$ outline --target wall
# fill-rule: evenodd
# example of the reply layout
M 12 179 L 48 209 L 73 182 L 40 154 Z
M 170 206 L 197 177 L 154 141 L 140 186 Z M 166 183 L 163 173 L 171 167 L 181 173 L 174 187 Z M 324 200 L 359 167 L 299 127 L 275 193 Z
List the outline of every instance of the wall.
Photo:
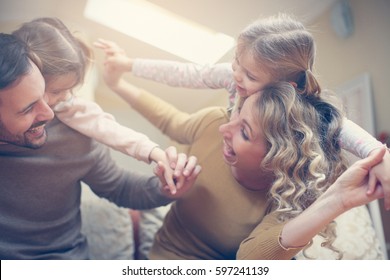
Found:
M 357 0 L 350 0 L 351 9 L 353 14 L 355 32 L 349 37 L 345 39 L 339 38 L 332 29 L 330 22 L 330 10 L 322 15 L 311 27 L 318 46 L 318 50 L 316 66 L 317 71 L 320 75 L 320 79 L 323 86 L 327 88 L 334 89 L 338 86 L 358 76 L 364 72 L 368 72 L 371 77 L 371 84 L 373 96 L 373 106 L 375 117 L 376 135 L 383 131 L 390 132 L 390 111 L 388 107 L 390 105 L 389 78 L 390 71 L 388 67 L 390 63 L 390 16 L 390 1 L 386 0 L 375 0 L 371 1 Z M 384 210 L 382 202 L 380 208 L 388 251 L 390 257 L 390 213 Z
M 354 18 L 355 31 L 348 39 L 342 39 L 338 37 L 331 27 L 330 20 L 330 10 L 318 19 L 312 27 L 318 47 L 318 51 L 316 67 L 324 86 L 333 89 L 344 82 L 350 80 L 366 71 L 370 73 L 372 80 L 372 87 L 374 102 L 374 107 L 377 133 L 381 131 L 390 131 L 390 113 L 388 106 L 390 103 L 389 81 L 390 47 L 390 1 L 386 0 L 375 0 L 371 1 L 357 0 L 349 0 Z

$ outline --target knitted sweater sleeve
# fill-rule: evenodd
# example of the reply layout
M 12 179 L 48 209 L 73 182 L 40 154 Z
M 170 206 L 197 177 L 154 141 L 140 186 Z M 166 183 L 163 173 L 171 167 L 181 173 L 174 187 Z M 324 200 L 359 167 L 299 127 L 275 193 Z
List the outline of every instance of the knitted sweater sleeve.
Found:
M 256 259 L 261 260 L 265 259 L 274 260 L 289 260 L 293 258 L 302 248 L 287 249 L 281 246 L 279 238 L 285 223 L 278 222 L 275 213 L 272 213 L 266 216 L 265 216 L 261 223 L 254 229 L 246 239 L 241 242 L 239 249 L 237 253 L 237 259 L 255 260 Z
M 94 146 L 88 156 L 93 160 L 93 165 L 89 166 L 89 171 L 81 180 L 87 184 L 94 193 L 111 201 L 120 206 L 135 209 L 149 209 L 169 204 L 174 200 L 163 195 L 161 183 L 157 177 L 144 174 L 136 171 L 126 170 L 118 166 L 111 157 L 108 149 L 99 143 L 95 142 Z
M 202 109 L 192 114 L 187 113 L 179 110 L 170 104 L 161 99 L 156 96 L 145 91 L 142 91 L 140 96 L 137 101 L 132 107 L 136 110 L 148 120 L 163 133 L 178 143 L 188 145 L 192 144 L 194 141 L 200 134 L 205 125 L 204 119 L 207 118 L 211 120 L 215 119 L 214 115 L 218 117 L 224 116 L 225 109 L 221 107 L 210 107 Z

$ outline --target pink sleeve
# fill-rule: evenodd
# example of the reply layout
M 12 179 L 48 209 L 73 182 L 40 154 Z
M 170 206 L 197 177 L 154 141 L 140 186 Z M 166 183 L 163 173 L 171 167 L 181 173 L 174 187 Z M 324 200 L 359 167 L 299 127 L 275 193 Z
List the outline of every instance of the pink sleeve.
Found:
M 371 151 L 375 149 L 383 146 L 383 144 L 376 139 L 370 134 L 358 125 L 348 119 L 344 119 L 344 124 L 340 136 L 340 144 L 342 148 L 361 158 L 367 157 Z
M 158 145 L 152 141 L 145 135 L 123 126 L 116 122 L 113 116 L 103 111 L 99 105 L 93 102 L 78 98 L 75 97 L 72 102 L 64 106 L 60 111 L 56 111 L 56 115 L 63 123 L 85 135 L 94 139 L 114 149 L 131 156 L 146 163 L 150 163 L 149 156 L 153 148 L 157 147 Z
M 133 75 L 139 77 L 152 80 L 161 83 L 176 87 L 203 89 L 219 89 L 223 88 L 227 90 L 229 94 L 229 102 L 235 101 L 236 87 L 233 77 L 232 67 L 230 63 L 222 63 L 211 65 L 201 65 L 193 63 L 185 63 L 173 61 L 163 60 L 139 59 L 135 59 L 133 64 L 132 71 Z

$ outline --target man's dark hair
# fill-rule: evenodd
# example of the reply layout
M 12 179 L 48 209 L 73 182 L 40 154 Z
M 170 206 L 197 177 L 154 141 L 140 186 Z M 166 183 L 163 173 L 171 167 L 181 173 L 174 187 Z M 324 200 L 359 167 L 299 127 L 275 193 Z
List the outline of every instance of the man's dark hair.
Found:
M 0 89 L 4 89 L 14 84 L 19 78 L 27 73 L 31 68 L 31 64 L 29 60 L 29 53 L 27 45 L 22 41 L 10 34 L 0 33 Z

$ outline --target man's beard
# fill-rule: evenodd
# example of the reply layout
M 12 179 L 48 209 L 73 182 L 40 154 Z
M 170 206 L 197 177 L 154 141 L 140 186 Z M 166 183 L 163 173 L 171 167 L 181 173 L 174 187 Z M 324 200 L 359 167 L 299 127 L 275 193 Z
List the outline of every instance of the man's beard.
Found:
M 27 134 L 28 136 L 28 131 L 27 131 L 22 135 L 15 135 L 11 134 L 7 128 L 4 125 L 0 118 L 0 142 L 12 144 L 17 146 L 35 149 L 41 148 L 47 141 L 47 137 L 46 130 L 45 130 L 44 134 L 41 138 L 45 138 L 40 141 L 32 141 L 28 139 Z M 47 122 L 39 122 L 30 127 L 30 129 L 43 125 L 43 124 Z

